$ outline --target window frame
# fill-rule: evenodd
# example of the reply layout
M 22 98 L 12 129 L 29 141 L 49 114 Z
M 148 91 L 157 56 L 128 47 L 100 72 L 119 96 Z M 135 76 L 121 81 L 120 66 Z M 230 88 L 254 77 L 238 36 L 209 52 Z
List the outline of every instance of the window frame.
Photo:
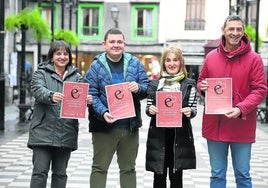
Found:
M 186 5 L 186 15 L 185 19 L 184 30 L 188 31 L 192 31 L 205 30 L 205 7 L 206 1 L 204 0 L 187 0 Z
M 77 34 L 80 39 L 95 40 L 101 40 L 102 35 L 103 31 L 102 25 L 103 19 L 103 5 L 100 3 L 94 3 L 90 4 L 86 3 L 80 3 L 78 6 L 78 20 L 77 24 L 78 28 L 78 32 Z M 98 35 L 92 36 L 94 35 L 84 35 L 81 29 L 83 29 L 83 9 L 86 8 L 97 8 L 99 10 L 98 21 Z
M 155 41 L 157 38 L 157 22 L 158 24 L 157 18 L 158 8 L 158 4 L 133 4 L 131 8 L 132 15 L 131 22 L 131 40 L 136 41 Z M 140 9 L 152 9 L 152 18 L 151 23 L 152 21 L 152 29 L 151 27 L 152 32 L 152 36 L 148 37 L 149 36 L 137 36 L 136 31 L 138 29 L 136 24 L 137 22 L 137 10 Z
M 55 31 L 59 30 L 59 4 L 55 3 L 54 6 L 54 21 L 53 19 L 54 25 L 54 31 Z M 42 2 L 40 6 L 39 7 L 37 3 L 36 2 L 35 7 L 38 7 L 42 9 L 41 11 L 41 15 L 47 23 L 47 19 L 44 18 L 42 14 L 43 7 L 44 8 L 49 8 L 50 10 L 50 17 L 52 17 L 51 10 L 51 5 L 50 3 Z M 50 19 L 48 24 L 51 29 L 51 21 Z

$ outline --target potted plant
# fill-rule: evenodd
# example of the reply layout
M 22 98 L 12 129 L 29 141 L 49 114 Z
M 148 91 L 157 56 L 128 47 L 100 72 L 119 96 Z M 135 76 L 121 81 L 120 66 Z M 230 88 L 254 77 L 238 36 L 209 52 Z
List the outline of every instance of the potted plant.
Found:
M 48 25 L 44 19 L 42 17 L 40 12 L 38 8 L 33 9 L 35 10 L 30 11 L 26 8 L 16 14 L 8 16 L 5 20 L 5 28 L 10 31 L 14 31 L 15 29 L 16 28 L 21 30 L 23 29 L 27 30 L 28 29 L 32 29 L 34 33 L 35 38 L 40 42 L 43 38 L 48 38 L 46 39 L 51 40 L 51 31 Z
M 60 40 L 60 39 L 63 40 L 68 43 L 73 45 L 78 46 L 80 42 L 79 41 L 78 37 L 77 36 L 73 31 L 69 30 L 60 30 L 56 32 L 55 31 L 54 37 L 55 39 Z
M 256 38 L 256 32 L 255 28 L 254 28 L 250 25 L 246 25 L 245 30 L 245 32 L 249 37 L 252 42 L 255 42 Z M 261 47 L 262 45 L 262 40 L 259 36 L 258 40 L 258 44 L 260 44 L 257 46 Z

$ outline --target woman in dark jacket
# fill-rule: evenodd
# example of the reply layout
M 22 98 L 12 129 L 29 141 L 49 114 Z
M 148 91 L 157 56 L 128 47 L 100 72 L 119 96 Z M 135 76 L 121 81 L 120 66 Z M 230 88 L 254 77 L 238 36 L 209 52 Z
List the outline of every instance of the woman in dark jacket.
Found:
M 161 63 L 161 77 L 157 80 L 151 81 L 148 86 L 147 93 L 148 94 L 146 110 L 146 114 L 151 117 L 150 126 L 148 132 L 146 158 L 146 170 L 154 172 L 154 179 L 153 188 L 166 188 L 166 180 L 167 174 L 169 174 L 170 184 L 170 188 L 182 188 L 183 186 L 182 170 L 187 169 L 196 169 L 196 161 L 194 141 L 190 119 L 196 116 L 197 111 L 196 90 L 196 85 L 194 80 L 187 78 L 187 73 L 181 50 L 174 47 L 170 47 L 164 51 Z M 170 128 L 156 127 L 156 114 L 158 113 L 158 109 L 156 106 L 156 91 L 182 91 L 182 107 L 181 111 L 182 115 L 182 127 Z
M 31 92 L 35 99 L 33 118 L 31 122 L 29 133 L 28 147 L 33 150 L 33 158 L 32 156 L 33 167 L 30 188 L 46 188 L 48 173 L 51 164 L 52 173 L 51 182 L 51 188 L 65 188 L 66 186 L 67 178 L 66 171 L 69 159 L 72 151 L 77 149 L 78 129 L 79 124 L 77 119 L 60 118 L 61 102 L 64 96 L 62 93 L 64 81 L 77 82 L 82 82 L 82 76 L 78 73 L 76 68 L 71 65 L 72 60 L 71 51 L 69 45 L 63 41 L 56 41 L 52 43 L 47 56 L 47 62 L 39 66 L 38 70 L 34 72 L 31 84 Z M 89 105 L 92 101 L 92 96 L 87 96 L 87 102 Z

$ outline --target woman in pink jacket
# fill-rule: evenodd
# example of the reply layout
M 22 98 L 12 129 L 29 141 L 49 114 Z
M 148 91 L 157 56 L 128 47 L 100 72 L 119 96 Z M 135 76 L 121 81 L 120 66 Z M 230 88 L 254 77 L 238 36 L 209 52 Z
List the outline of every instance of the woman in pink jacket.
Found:
M 203 137 L 207 139 L 208 150 L 211 168 L 210 188 L 226 188 L 226 176 L 228 157 L 228 151 L 230 147 L 234 172 L 236 180 L 237 188 L 252 188 L 250 173 L 250 163 L 252 142 L 255 142 L 256 124 L 256 114 L 257 106 L 266 98 L 267 87 L 263 63 L 261 57 L 251 49 L 250 41 L 248 37 L 244 32 L 244 21 L 238 16 L 232 15 L 227 17 L 222 28 L 222 35 L 218 48 L 213 50 L 206 56 L 197 84 L 197 88 L 201 95 L 205 97 L 205 92 L 209 86 L 205 78 L 232 78 L 232 100 L 233 106 L 231 110 L 224 114 L 203 114 L 202 131 Z

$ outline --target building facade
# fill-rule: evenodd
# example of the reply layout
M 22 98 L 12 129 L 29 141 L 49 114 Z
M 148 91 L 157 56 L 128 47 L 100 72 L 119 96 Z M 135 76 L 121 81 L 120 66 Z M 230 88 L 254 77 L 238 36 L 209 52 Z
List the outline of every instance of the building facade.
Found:
M 160 61 L 161 54 L 165 47 L 172 46 L 177 46 L 181 48 L 183 52 L 190 77 L 197 79 L 199 70 L 202 65 L 205 53 L 205 48 L 208 43 L 217 39 L 221 36 L 221 27 L 227 15 L 236 13 L 245 18 L 246 22 L 254 27 L 258 26 L 259 32 L 259 37 L 262 41 L 262 45 L 258 50 L 264 61 L 265 66 L 267 66 L 268 56 L 268 38 L 267 34 L 268 22 L 268 17 L 265 13 L 265 7 L 268 7 L 268 0 L 216 0 L 111 0 L 9 0 L 5 0 L 5 17 L 17 13 L 22 10 L 23 1 L 27 9 L 41 8 L 41 13 L 43 17 L 49 25 L 53 34 L 60 30 L 70 30 L 76 33 L 80 41 L 78 46 L 72 46 L 73 52 L 73 63 L 83 75 L 89 67 L 94 57 L 103 51 L 102 44 L 104 33 L 110 28 L 117 27 L 124 33 L 126 40 L 126 51 L 131 53 L 138 57 L 144 65 L 149 77 L 152 71 L 152 61 L 156 59 Z M 14 86 L 19 85 L 21 65 L 20 59 L 22 50 L 22 37 L 20 29 L 13 32 L 6 32 L 5 39 L 5 54 L 4 61 L 6 77 L 6 84 L 7 100 L 10 100 L 10 95 L 8 95 Z M 46 55 L 48 51 L 50 42 L 45 39 L 38 45 L 37 41 L 33 36 L 33 31 L 27 29 L 26 34 L 25 61 L 29 62 L 34 70 L 36 70 L 40 61 L 45 61 Z M 210 49 L 216 46 L 209 46 Z M 257 8 L 258 2 L 260 9 Z

